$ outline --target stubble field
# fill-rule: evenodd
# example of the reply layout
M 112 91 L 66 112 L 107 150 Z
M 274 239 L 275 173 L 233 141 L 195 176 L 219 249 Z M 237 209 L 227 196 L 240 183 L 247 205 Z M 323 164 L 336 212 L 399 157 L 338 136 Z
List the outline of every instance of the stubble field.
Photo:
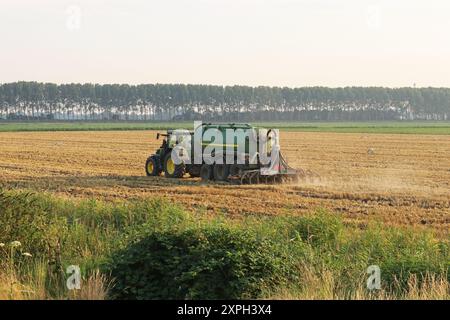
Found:
M 419 135 L 305 132 L 281 132 L 282 151 L 292 167 L 305 169 L 313 173 L 296 184 L 280 185 L 245 185 L 203 184 L 197 179 L 186 178 L 182 180 L 150 177 L 145 177 L 144 166 L 146 157 L 158 148 L 160 141 L 156 140 L 156 131 L 87 131 L 83 132 L 0 132 L 0 185 L 9 189 L 26 189 L 51 192 L 61 196 L 79 198 L 94 198 L 110 200 L 155 197 L 163 197 L 182 204 L 189 210 L 196 210 L 239 217 L 244 214 L 269 215 L 287 214 L 300 215 L 323 208 L 342 216 L 346 222 L 363 228 L 369 221 L 377 221 L 400 226 L 408 225 L 430 228 L 447 237 L 450 229 L 450 135 Z

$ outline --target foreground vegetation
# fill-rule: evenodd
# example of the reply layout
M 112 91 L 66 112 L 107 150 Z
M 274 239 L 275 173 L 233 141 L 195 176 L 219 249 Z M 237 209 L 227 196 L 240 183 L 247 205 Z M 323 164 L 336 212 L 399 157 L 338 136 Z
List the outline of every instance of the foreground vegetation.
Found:
M 410 229 L 388 228 L 381 225 L 373 225 L 360 229 L 347 227 L 336 214 L 319 211 L 303 217 L 288 216 L 231 218 L 224 215 L 208 215 L 200 208 L 191 214 L 176 205 L 160 200 L 119 201 L 112 203 L 90 200 L 68 200 L 42 194 L 9 191 L 0 193 L 0 299 L 65 299 L 69 298 L 88 299 L 118 298 L 123 299 L 196 298 L 299 298 L 350 299 L 383 298 L 408 299 L 449 299 L 449 239 L 439 239 L 430 232 Z M 382 276 L 382 290 L 369 293 L 365 287 L 367 266 L 380 265 Z M 65 286 L 67 276 L 65 272 L 68 265 L 79 265 L 83 276 L 81 290 L 68 291 Z
M 268 128 L 278 128 L 284 131 L 323 132 L 358 133 L 411 134 L 437 134 L 450 135 L 450 121 L 406 121 L 402 122 L 398 121 L 360 122 L 287 122 L 251 122 L 256 126 Z M 0 132 L 42 131 L 101 131 L 124 130 L 165 130 L 171 128 L 175 128 L 192 129 L 193 121 L 167 122 L 111 122 L 65 121 L 41 122 L 37 121 L 21 122 L 0 121 Z

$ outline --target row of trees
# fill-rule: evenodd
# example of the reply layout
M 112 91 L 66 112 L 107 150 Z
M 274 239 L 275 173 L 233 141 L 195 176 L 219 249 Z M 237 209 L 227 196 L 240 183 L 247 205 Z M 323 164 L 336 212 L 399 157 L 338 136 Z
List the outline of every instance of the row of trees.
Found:
M 162 84 L 136 85 L 60 84 L 29 82 L 14 83 L 0 84 L 0 118 L 10 120 L 52 119 L 57 120 L 139 120 L 155 121 L 166 120 L 243 121 L 296 120 L 305 121 L 364 121 L 387 120 L 450 120 L 450 88 L 402 88 L 394 89 L 378 87 L 350 87 L 340 88 L 312 87 L 296 88 L 200 85 Z

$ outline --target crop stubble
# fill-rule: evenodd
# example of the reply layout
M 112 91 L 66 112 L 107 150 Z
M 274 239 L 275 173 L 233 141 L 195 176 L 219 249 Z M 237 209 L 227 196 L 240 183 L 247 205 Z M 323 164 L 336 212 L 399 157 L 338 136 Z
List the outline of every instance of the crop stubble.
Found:
M 234 215 L 243 214 L 304 214 L 319 208 L 325 208 L 343 216 L 347 222 L 363 226 L 371 219 L 390 224 L 424 226 L 447 234 L 450 226 L 450 136 L 340 133 L 282 132 L 281 140 L 282 150 L 291 166 L 310 170 L 315 174 L 294 185 L 243 185 L 203 184 L 197 179 L 172 180 L 163 178 L 145 177 L 144 164 L 146 159 L 161 143 L 155 139 L 156 131 L 107 131 L 103 132 L 32 132 L 0 133 L 0 184 L 8 188 L 24 188 L 42 191 L 48 191 L 71 197 L 94 197 L 103 199 L 136 198 L 161 196 L 183 204 L 189 209 Z

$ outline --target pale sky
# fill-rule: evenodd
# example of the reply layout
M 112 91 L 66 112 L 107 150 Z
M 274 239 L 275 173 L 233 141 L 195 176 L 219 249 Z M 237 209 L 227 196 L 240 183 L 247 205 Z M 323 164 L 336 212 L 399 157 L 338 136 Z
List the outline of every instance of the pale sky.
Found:
M 450 86 L 450 1 L 446 0 L 159 0 L 0 0 L 0 83 L 22 80 L 63 83 L 181 83 L 230 85 L 313 86 L 414 86 Z

